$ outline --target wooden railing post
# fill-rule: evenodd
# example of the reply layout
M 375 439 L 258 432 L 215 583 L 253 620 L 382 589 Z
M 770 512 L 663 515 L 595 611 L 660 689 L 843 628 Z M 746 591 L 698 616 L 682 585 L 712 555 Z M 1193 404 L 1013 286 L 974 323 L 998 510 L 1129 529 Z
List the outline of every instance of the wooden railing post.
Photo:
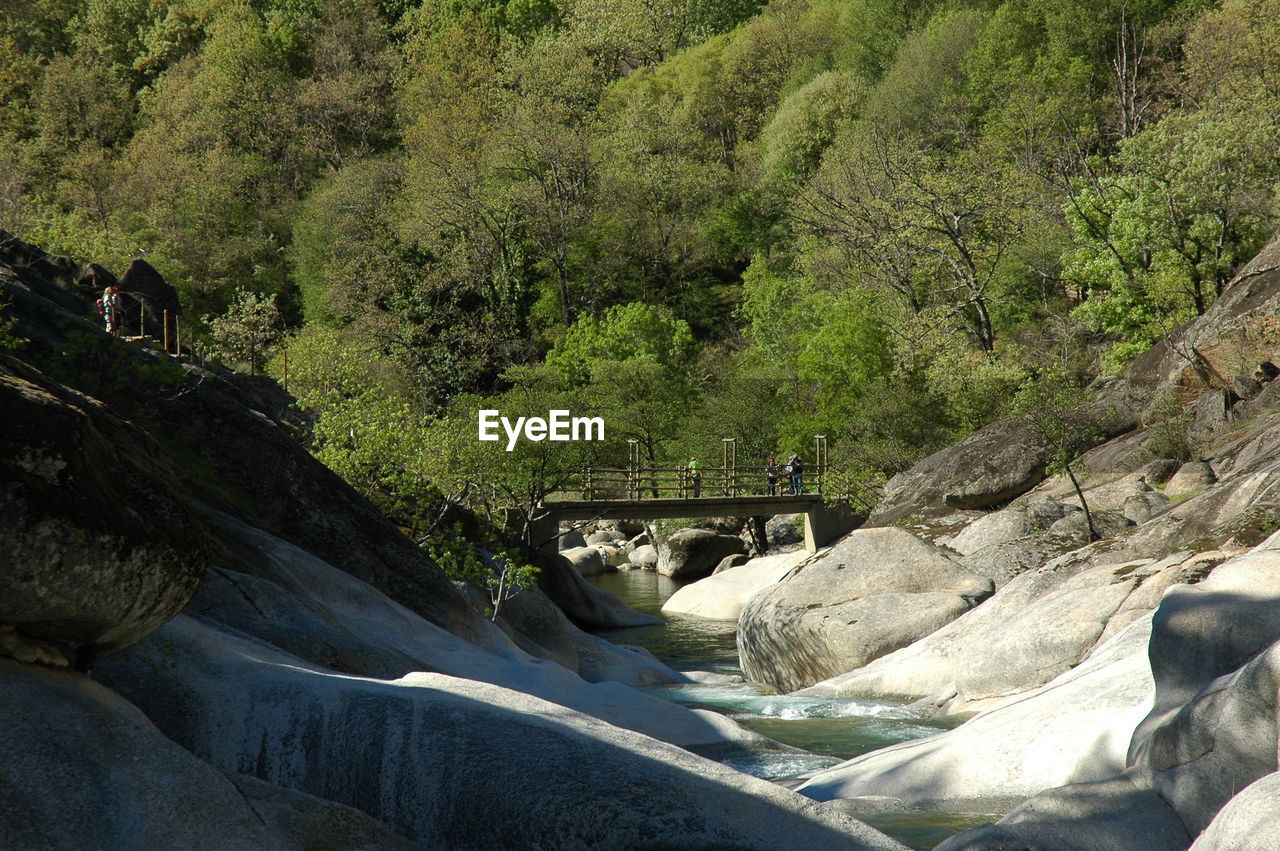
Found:
M 169 312 L 166 308 L 163 312 L 163 344 L 164 350 L 167 354 L 170 348 L 169 337 Z

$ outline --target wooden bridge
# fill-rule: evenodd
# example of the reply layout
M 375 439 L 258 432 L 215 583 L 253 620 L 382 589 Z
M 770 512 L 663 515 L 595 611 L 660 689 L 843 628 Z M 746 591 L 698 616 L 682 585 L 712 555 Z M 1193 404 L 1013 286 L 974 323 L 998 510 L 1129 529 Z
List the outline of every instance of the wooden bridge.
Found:
M 548 550 L 554 549 L 562 522 L 614 519 L 644 520 L 695 517 L 751 517 L 760 523 L 776 514 L 805 514 L 805 547 L 811 552 L 853 528 L 857 521 L 848 505 L 825 506 L 822 490 L 827 461 L 825 436 L 817 436 L 813 463 L 803 467 L 799 493 L 794 493 L 784 464 L 779 464 L 777 481 L 771 487 L 763 464 L 739 465 L 736 459 L 736 441 L 726 438 L 721 466 L 681 469 L 641 466 L 637 447 L 633 443 L 631 461 L 626 469 L 589 469 L 583 472 L 580 499 L 568 492 L 539 504 L 539 515 L 530 530 L 530 539 Z

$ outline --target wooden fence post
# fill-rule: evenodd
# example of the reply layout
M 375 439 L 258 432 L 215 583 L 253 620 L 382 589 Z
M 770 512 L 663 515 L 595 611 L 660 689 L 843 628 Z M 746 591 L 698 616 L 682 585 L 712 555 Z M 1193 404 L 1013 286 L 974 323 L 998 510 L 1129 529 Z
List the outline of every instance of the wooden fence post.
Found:
M 169 339 L 169 312 L 167 308 L 163 312 L 163 344 L 164 350 L 167 354 L 170 348 Z

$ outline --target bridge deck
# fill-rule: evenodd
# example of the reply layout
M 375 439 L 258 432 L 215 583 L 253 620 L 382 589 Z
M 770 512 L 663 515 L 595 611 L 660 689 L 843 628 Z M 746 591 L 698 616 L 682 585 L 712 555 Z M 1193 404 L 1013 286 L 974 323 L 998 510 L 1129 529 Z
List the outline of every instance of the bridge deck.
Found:
M 642 520 L 666 518 L 726 516 L 770 516 L 780 514 L 806 513 L 823 502 L 819 494 L 777 496 L 758 495 L 746 496 L 703 496 L 696 498 L 670 498 L 550 501 L 542 503 L 540 507 L 554 513 L 560 520 L 587 520 L 599 518 L 620 518 Z

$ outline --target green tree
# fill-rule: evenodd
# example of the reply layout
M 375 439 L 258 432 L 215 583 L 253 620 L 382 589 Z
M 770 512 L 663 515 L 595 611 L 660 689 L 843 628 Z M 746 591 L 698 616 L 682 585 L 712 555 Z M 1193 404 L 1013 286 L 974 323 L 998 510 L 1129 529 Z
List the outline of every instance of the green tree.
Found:
M 204 320 L 209 327 L 209 340 L 203 346 L 206 356 L 229 363 L 243 363 L 248 365 L 251 375 L 261 371 L 282 332 L 282 322 L 275 295 L 263 296 L 248 290 L 241 290 L 236 294 L 226 312 L 220 316 L 206 316 Z
M 666 449 L 678 437 L 682 424 L 696 404 L 697 389 L 693 373 L 694 340 L 689 324 L 652 305 L 635 302 L 609 308 L 602 317 L 581 316 L 546 356 L 546 372 L 560 386 L 578 390 L 605 419 L 611 437 L 638 440 L 649 466 L 668 459 Z
M 1011 412 L 1024 421 L 1048 449 L 1047 472 L 1051 475 L 1066 474 L 1084 510 L 1090 541 L 1098 540 L 1100 536 L 1094 524 L 1092 515 L 1073 466 L 1083 451 L 1096 443 L 1101 435 L 1102 419 L 1088 390 L 1077 385 L 1072 377 L 1062 368 L 1056 367 L 1042 373 L 1038 378 L 1028 378 L 1011 402 Z

